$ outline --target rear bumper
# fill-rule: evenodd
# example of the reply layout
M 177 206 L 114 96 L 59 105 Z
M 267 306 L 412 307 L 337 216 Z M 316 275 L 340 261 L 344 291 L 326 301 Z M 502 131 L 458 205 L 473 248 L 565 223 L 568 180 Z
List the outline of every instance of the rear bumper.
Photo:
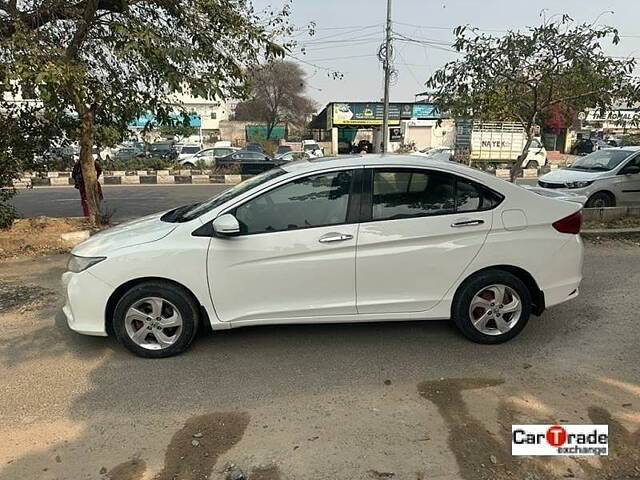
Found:
M 546 260 L 553 268 L 547 270 L 548 274 L 541 284 L 545 303 L 545 307 L 551 307 L 577 297 L 579 293 L 579 287 L 582 280 L 583 258 L 583 246 L 582 241 L 579 235 L 575 235 L 574 237 L 565 243 L 562 247 Z
M 61 276 L 65 300 L 63 309 L 69 328 L 81 334 L 100 336 L 107 336 L 105 321 L 105 311 L 108 299 L 113 291 L 112 287 L 85 271 L 80 273 L 66 272 Z

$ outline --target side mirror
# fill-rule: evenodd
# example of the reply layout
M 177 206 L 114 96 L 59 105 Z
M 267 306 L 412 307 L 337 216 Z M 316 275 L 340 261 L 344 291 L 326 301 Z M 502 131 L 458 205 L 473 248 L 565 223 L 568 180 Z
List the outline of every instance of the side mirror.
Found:
M 629 166 L 622 169 L 621 174 L 629 175 L 636 174 L 640 173 L 640 166 L 638 166 L 632 165 L 634 166 Z
M 214 234 L 222 236 L 232 236 L 240 233 L 240 226 L 238 220 L 231 214 L 227 213 L 216 218 L 212 223 Z

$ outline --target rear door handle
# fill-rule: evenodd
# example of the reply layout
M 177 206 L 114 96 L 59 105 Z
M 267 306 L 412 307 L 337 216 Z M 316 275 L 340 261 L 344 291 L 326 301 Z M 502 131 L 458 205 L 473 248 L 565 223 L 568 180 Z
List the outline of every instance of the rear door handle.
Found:
M 484 220 L 477 219 L 475 220 L 465 220 L 452 223 L 451 226 L 452 227 L 456 228 L 470 226 L 474 226 L 484 224 Z
M 333 232 L 323 235 L 319 240 L 320 243 L 326 243 L 339 242 L 349 240 L 353 238 L 353 235 Z

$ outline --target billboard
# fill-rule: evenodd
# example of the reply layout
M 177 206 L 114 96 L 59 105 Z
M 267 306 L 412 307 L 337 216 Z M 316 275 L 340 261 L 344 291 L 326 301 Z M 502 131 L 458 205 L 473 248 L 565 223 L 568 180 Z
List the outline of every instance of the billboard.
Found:
M 375 102 L 373 103 L 337 103 L 333 104 L 332 121 L 333 125 L 383 125 L 384 108 L 382 102 Z M 389 124 L 393 124 L 398 125 L 400 120 L 400 104 L 390 104 L 389 109 Z

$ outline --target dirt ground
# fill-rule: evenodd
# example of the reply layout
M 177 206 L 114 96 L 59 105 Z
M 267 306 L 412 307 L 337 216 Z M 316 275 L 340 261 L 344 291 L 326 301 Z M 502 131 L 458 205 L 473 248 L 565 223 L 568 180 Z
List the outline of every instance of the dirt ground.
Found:
M 590 221 L 586 222 L 583 226 L 584 229 L 607 229 L 630 228 L 640 228 L 640 217 L 625 217 L 614 220 L 604 222 L 600 221 Z
M 132 356 L 111 339 L 81 336 L 67 330 L 62 313 L 59 280 L 66 260 L 64 254 L 23 258 L 0 262 L 0 385 L 0 479 L 219 480 L 242 472 L 249 480 L 322 479 L 389 479 L 538 480 L 572 478 L 591 480 L 640 479 L 640 295 L 640 247 L 611 242 L 586 245 L 585 278 L 578 298 L 533 318 L 519 337 L 508 343 L 489 347 L 468 342 L 447 321 L 335 325 L 274 326 L 201 333 L 190 350 L 179 357 L 150 361 Z M 610 425 L 610 456 L 601 458 L 512 457 L 509 449 L 512 423 L 602 423 Z
M 7 229 L 0 229 L 0 260 L 9 258 L 67 252 L 70 248 L 60 238 L 60 234 L 84 230 L 95 230 L 90 222 L 82 218 L 67 218 L 35 217 L 15 220 L 11 228 Z

